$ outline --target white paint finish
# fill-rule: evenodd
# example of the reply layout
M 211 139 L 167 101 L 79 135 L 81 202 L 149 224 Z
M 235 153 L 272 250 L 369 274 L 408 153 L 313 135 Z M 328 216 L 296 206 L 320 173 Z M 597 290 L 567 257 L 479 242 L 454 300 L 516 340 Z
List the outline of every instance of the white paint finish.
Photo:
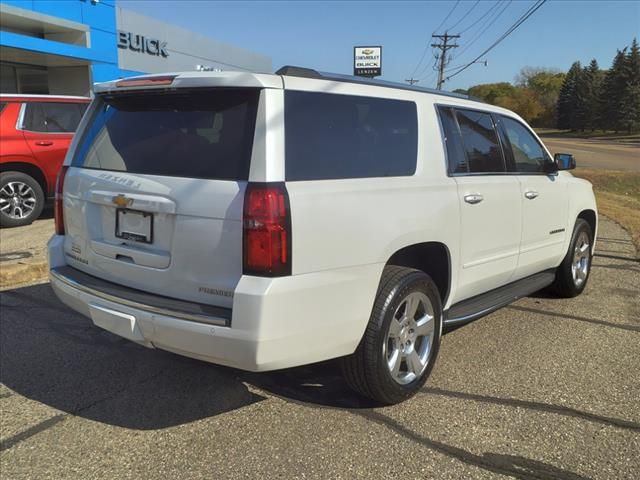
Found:
M 473 175 L 454 177 L 458 187 L 458 200 L 460 207 L 460 214 L 457 220 L 460 226 L 460 258 L 454 268 L 458 268 L 459 278 L 457 289 L 452 294 L 454 302 L 463 300 L 505 284 L 509 282 L 516 269 L 522 228 L 522 206 L 519 181 L 515 176 L 503 175 Z M 481 203 L 469 204 L 463 198 L 468 195 L 482 195 Z M 454 223 L 456 217 L 449 217 L 448 224 Z
M 285 149 L 284 126 L 284 92 L 280 89 L 264 89 L 260 95 L 254 138 L 249 180 L 253 182 L 271 182 L 284 181 L 284 153 Z
M 523 226 L 518 265 L 514 278 L 519 279 L 550 268 L 557 266 L 566 252 L 563 247 L 567 236 L 571 236 L 572 230 L 567 227 L 569 199 L 567 193 L 567 184 L 565 178 L 559 175 L 518 175 L 521 195 Z M 527 198 L 527 192 L 538 194 L 533 198 Z M 559 230 L 563 232 L 553 233 Z
M 89 308 L 92 321 L 96 325 L 115 334 L 138 343 L 144 343 L 144 338 L 137 323 L 135 316 L 126 314 L 118 311 L 107 308 L 98 304 L 90 303 Z
M 383 265 L 370 265 L 328 272 L 272 279 L 243 276 L 236 289 L 231 327 L 219 327 L 153 314 L 101 299 L 73 288 L 51 276 L 51 284 L 57 296 L 69 307 L 90 318 L 102 328 L 147 346 L 152 346 L 210 362 L 253 371 L 265 371 L 312 363 L 348 354 L 354 351 L 368 320 L 370 311 L 370 297 L 375 294 Z M 101 310 L 96 313 L 96 304 Z
M 108 172 L 86 169 L 70 168 L 66 176 L 64 197 L 66 226 L 65 248 L 68 263 L 82 271 L 116 283 L 162 295 L 208 304 L 231 307 L 231 296 L 214 295 L 205 292 L 219 290 L 232 293 L 242 273 L 242 234 L 241 217 L 245 183 L 239 182 L 136 175 L 123 172 Z M 135 200 L 130 208 L 154 212 L 154 241 L 152 245 L 124 240 L 115 236 L 115 206 L 108 200 L 122 194 Z M 136 264 L 126 259 L 116 260 L 117 254 L 132 258 Z
M 215 363 L 256 371 L 290 367 L 353 353 L 366 327 L 384 265 L 395 252 L 407 246 L 425 242 L 440 242 L 447 247 L 452 261 L 450 295 L 446 306 L 505 284 L 514 279 L 561 263 L 578 212 L 596 207 L 590 185 L 562 171 L 553 181 L 543 176 L 495 175 L 447 176 L 443 145 L 434 103 L 444 103 L 516 116 L 501 108 L 433 94 L 375 86 L 286 77 L 284 83 L 289 89 L 401 99 L 416 102 L 419 123 L 418 162 L 414 177 L 403 177 L 286 182 L 291 206 L 293 276 L 278 278 L 242 276 L 242 208 L 245 183 L 149 176 L 70 169 L 65 186 L 65 214 L 68 234 L 63 246 L 59 236 L 50 241 L 51 266 L 69 265 L 104 279 L 154 293 L 232 308 L 231 327 L 216 327 L 158 315 L 145 316 L 132 309 L 107 302 L 98 305 L 137 318 L 146 344 Z M 285 158 L 283 77 L 242 73 L 197 72 L 180 74 L 174 83 L 175 88 L 237 86 L 262 88 L 250 173 L 250 181 L 283 181 Z M 113 235 L 114 209 L 108 202 L 119 192 L 131 197 L 143 209 L 156 212 L 159 232 L 153 249 L 139 245 L 119 246 Z M 108 258 L 120 248 L 140 250 L 140 257 L 170 258 L 168 268 L 150 268 Z M 52 280 L 55 291 L 70 306 L 89 317 L 88 305 L 96 300 Z M 546 245 L 540 232 L 559 222 L 565 225 L 564 241 Z M 198 292 L 199 286 L 233 292 L 233 297 L 217 297 Z M 88 266 L 63 254 L 73 252 L 75 248 L 86 254 Z M 482 195 L 482 202 L 472 205 L 464 201 L 465 195 Z M 535 200 L 524 199 L 524 193 L 533 188 L 539 193 Z M 99 91 L 120 90 L 112 83 L 99 86 Z M 73 143 L 67 164 L 77 146 Z M 86 128 L 86 116 L 79 129 Z

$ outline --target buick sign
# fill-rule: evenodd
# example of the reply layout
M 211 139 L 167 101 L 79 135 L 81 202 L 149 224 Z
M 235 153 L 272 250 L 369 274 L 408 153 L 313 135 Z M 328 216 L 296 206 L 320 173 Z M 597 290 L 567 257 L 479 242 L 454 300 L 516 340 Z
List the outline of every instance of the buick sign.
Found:
M 162 42 L 158 39 L 150 38 L 141 35 L 123 31 L 118 31 L 118 48 L 131 50 L 136 52 L 145 53 L 154 56 L 161 56 L 165 58 L 169 56 L 167 49 L 167 42 Z

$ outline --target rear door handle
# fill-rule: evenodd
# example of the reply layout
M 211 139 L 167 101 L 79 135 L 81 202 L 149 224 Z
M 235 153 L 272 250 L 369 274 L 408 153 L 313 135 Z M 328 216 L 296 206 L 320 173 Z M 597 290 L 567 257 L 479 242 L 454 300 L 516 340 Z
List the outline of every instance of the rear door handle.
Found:
M 525 195 L 526 198 L 531 200 L 536 198 L 537 196 L 538 198 L 539 193 L 536 191 L 530 190 L 532 191 L 526 191 L 524 195 Z
M 53 145 L 53 142 L 51 141 L 36 141 L 35 144 L 39 146 L 49 146 Z
M 471 204 L 475 204 L 479 203 L 483 201 L 483 196 L 480 194 L 469 194 L 464 196 L 464 201 L 467 203 Z

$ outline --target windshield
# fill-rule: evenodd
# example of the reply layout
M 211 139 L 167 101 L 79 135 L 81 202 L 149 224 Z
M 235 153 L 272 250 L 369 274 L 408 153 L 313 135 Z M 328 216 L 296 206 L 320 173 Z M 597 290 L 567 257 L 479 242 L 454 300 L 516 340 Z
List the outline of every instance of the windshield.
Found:
M 97 99 L 98 103 L 79 143 L 71 166 L 143 174 L 211 179 L 248 180 L 259 93 L 258 89 L 216 89 L 203 91 L 191 91 L 187 93 L 140 93 L 102 96 Z

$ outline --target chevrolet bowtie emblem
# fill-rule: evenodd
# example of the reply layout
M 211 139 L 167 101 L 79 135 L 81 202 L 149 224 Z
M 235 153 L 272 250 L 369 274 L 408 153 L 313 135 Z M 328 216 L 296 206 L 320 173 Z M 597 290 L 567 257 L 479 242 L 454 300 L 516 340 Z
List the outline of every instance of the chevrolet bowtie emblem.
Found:
M 112 203 L 117 206 L 121 208 L 124 208 L 129 207 L 133 204 L 134 200 L 132 198 L 128 198 L 122 194 L 119 194 L 119 195 L 112 197 Z

